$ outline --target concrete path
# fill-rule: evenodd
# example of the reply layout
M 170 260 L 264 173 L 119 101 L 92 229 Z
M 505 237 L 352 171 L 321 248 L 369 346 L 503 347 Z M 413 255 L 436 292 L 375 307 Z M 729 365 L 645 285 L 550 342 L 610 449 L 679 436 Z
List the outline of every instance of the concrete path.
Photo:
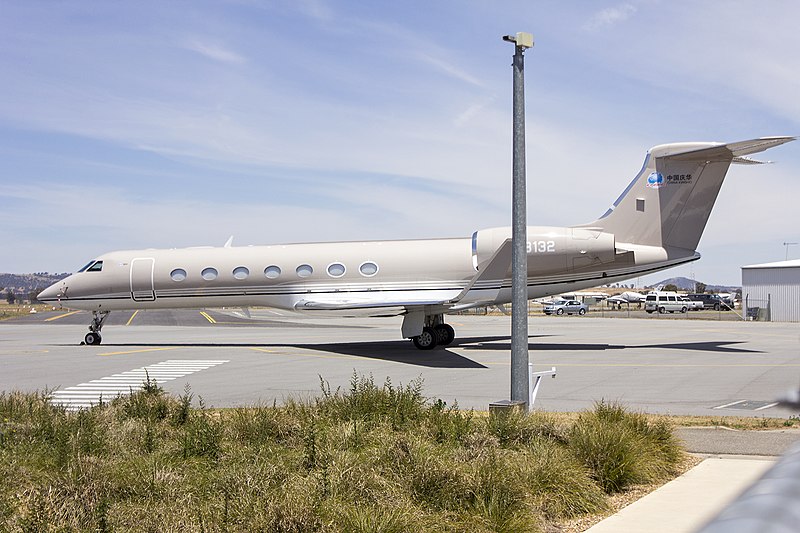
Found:
M 717 513 L 746 489 L 773 465 L 775 458 L 747 456 L 720 456 L 708 458 L 680 477 L 670 482 L 587 530 L 592 533 L 693 533 L 714 517 Z

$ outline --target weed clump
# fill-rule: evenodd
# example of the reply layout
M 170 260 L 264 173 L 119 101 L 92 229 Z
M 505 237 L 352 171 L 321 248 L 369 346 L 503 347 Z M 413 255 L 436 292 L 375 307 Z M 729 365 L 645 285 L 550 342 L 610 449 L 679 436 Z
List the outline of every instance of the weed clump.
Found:
M 569 433 L 569 449 L 592 471 L 592 476 L 607 493 L 619 492 L 635 484 L 662 480 L 674 473 L 683 453 L 669 425 L 662 421 L 651 422 L 644 414 L 627 412 L 619 403 L 596 402 L 593 410 L 581 414 Z
M 608 494 L 644 480 L 660 479 L 672 472 L 682 456 L 668 425 L 602 402 L 568 425 L 545 413 L 479 416 L 424 396 L 421 379 L 402 386 L 354 374 L 347 389 L 334 391 L 323 381 L 318 399 L 222 410 L 208 409 L 187 390 L 175 398 L 149 380 L 142 389 L 75 413 L 49 404 L 47 393 L 0 393 L 0 530 L 193 531 L 381 532 L 420 531 L 534 532 L 552 529 L 553 522 L 605 510 Z

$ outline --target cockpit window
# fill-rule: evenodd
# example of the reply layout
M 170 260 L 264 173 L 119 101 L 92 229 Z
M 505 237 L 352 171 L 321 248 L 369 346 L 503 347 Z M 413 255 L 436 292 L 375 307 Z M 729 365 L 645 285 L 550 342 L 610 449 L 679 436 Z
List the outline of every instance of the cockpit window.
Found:
M 97 272 L 102 271 L 103 261 L 91 261 L 86 265 L 79 270 L 78 273 L 85 272 Z

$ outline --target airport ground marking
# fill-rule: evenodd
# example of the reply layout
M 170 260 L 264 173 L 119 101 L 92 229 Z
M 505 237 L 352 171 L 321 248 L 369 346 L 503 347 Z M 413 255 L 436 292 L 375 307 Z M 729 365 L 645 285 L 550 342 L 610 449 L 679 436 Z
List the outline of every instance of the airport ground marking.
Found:
M 137 353 L 149 352 L 158 351 L 173 350 L 179 347 L 159 347 L 157 348 L 152 348 L 133 350 L 112 352 L 100 353 L 99 356 L 104 356 L 123 355 Z
M 754 409 L 754 411 L 758 411 L 770 408 L 775 406 L 778 405 L 779 402 L 774 402 L 770 403 L 761 407 Z
M 136 310 L 131 316 L 128 321 L 127 320 L 126 326 L 130 326 L 135 316 L 138 314 L 139 310 Z
M 208 322 L 212 324 L 216 324 L 217 323 L 215 319 L 208 314 L 207 312 L 203 311 L 200 312 L 200 313 L 203 317 L 207 319 Z
M 740 400 L 732 402 L 726 404 L 714 407 L 712 408 L 715 409 L 722 409 L 726 408 L 746 402 L 748 400 Z
M 43 321 L 47 322 L 54 321 L 62 318 L 76 314 L 81 312 L 80 310 L 76 310 L 52 317 L 48 318 Z
M 364 357 L 344 354 L 327 354 L 309 353 L 287 352 L 282 353 L 271 350 L 253 347 L 249 349 L 256 351 L 278 355 L 285 356 L 307 357 L 316 358 L 341 359 L 353 359 L 364 360 Z
M 118 396 L 126 395 L 143 388 L 146 378 L 160 384 L 229 362 L 229 360 L 219 360 L 175 359 L 156 363 L 73 386 L 53 391 L 50 396 L 50 402 L 54 405 L 63 406 L 66 410 L 73 411 L 88 408 L 101 402 L 111 400 Z

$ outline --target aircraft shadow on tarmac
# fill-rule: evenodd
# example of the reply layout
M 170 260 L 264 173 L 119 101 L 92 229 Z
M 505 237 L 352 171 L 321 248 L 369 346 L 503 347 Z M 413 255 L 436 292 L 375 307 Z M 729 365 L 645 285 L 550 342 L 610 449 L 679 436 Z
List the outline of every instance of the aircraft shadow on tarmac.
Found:
M 765 353 L 761 351 L 735 347 L 733 345 L 743 343 L 740 341 L 706 341 L 702 342 L 670 343 L 641 345 L 622 345 L 602 343 L 543 343 L 539 342 L 529 343 L 529 350 L 536 351 L 596 351 L 638 349 L 668 349 L 728 353 Z M 506 342 L 492 342 L 484 345 L 485 339 L 463 339 L 472 342 L 479 342 L 475 345 L 467 344 L 459 347 L 469 350 L 502 350 L 509 351 L 511 348 L 510 337 L 494 337 L 495 341 L 501 340 Z
M 402 363 L 411 365 L 434 368 L 487 368 L 485 365 L 442 347 L 429 351 L 421 351 L 414 348 L 410 341 L 403 340 L 395 341 L 374 341 L 310 344 L 306 343 L 103 343 L 102 348 L 162 347 L 193 348 L 251 348 L 267 350 L 269 349 L 292 348 L 316 351 L 339 355 Z M 493 337 L 479 339 L 483 341 L 496 339 Z M 499 339 L 508 339 L 508 337 L 495 337 Z M 454 341 L 453 346 L 459 345 Z
M 338 355 L 393 362 L 432 368 L 488 368 L 481 363 L 443 347 L 428 351 L 417 350 L 406 340 L 372 341 L 312 344 L 304 343 L 271 343 L 265 344 L 243 343 L 166 343 L 104 344 L 103 347 L 144 347 L 253 348 L 266 350 L 272 348 L 292 348 L 322 352 Z M 725 353 L 764 353 L 760 351 L 734 347 L 739 341 L 706 341 L 704 342 L 670 343 L 629 346 L 603 343 L 551 343 L 533 342 L 529 343 L 529 350 L 541 352 L 548 351 L 598 351 L 636 349 L 666 349 L 699 351 Z M 510 336 L 485 336 L 457 338 L 449 347 L 473 350 L 511 351 Z M 544 336 L 531 337 L 537 339 Z

